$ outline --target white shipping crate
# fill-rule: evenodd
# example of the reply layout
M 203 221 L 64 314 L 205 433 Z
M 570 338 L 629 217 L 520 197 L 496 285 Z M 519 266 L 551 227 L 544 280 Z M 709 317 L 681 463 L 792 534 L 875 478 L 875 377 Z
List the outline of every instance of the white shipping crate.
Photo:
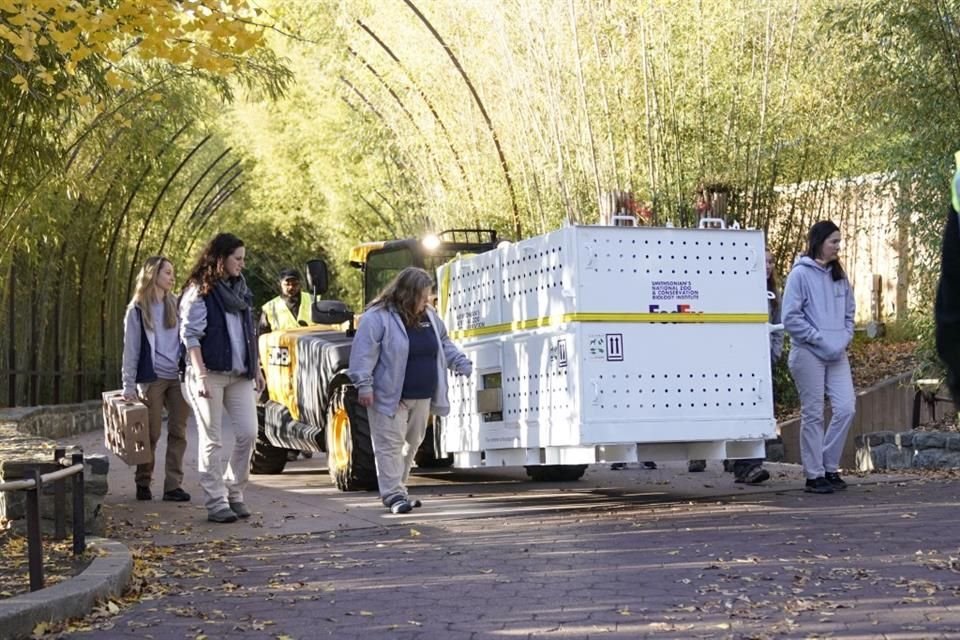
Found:
M 507 464 L 560 464 L 678 458 L 763 457 L 763 441 L 774 433 L 763 235 L 758 231 L 699 230 L 609 227 L 567 227 L 558 231 L 454 262 L 439 269 L 439 306 L 451 335 L 475 363 L 476 376 L 451 379 L 451 413 L 445 424 L 442 444 L 460 466 Z

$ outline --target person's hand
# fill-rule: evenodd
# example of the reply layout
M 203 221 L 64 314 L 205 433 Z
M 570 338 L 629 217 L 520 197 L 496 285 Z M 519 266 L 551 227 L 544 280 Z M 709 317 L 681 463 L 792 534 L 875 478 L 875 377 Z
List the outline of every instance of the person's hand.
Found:
M 122 396 L 124 400 L 132 402 L 138 400 L 138 396 L 137 396 L 136 392 L 130 392 L 124 391 Z
M 266 386 L 265 380 L 262 372 L 258 367 L 255 379 L 255 390 L 258 395 L 262 393 Z
M 359 404 L 365 407 L 371 407 L 374 401 L 374 397 L 372 391 L 371 392 L 358 394 L 358 400 Z
M 212 396 L 207 381 L 207 373 L 196 374 L 196 388 L 198 397 L 203 398 L 211 398 Z

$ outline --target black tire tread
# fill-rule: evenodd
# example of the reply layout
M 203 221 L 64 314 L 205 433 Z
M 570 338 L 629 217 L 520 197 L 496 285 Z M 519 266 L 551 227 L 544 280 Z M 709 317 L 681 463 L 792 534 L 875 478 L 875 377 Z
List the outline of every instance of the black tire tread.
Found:
M 259 434 L 255 443 L 251 461 L 251 473 L 261 475 L 274 475 L 282 473 L 288 460 L 287 455 L 288 450 L 284 448 L 276 447 L 267 441 L 262 434 Z
M 349 423 L 350 450 L 348 463 L 341 468 L 334 468 L 328 462 L 328 468 L 331 478 L 340 491 L 359 491 L 374 490 L 378 489 L 375 460 L 366 408 L 359 404 L 355 387 L 348 384 L 342 384 L 334 388 L 328 405 L 327 432 L 327 443 L 328 461 L 331 453 L 332 416 L 340 407 L 345 407 Z
M 588 465 L 531 465 L 525 467 L 527 474 L 533 481 L 544 482 L 570 482 L 579 480 L 584 474 Z
M 433 416 L 427 426 L 424 439 L 415 455 L 415 463 L 419 468 L 426 469 L 430 469 L 447 468 L 452 466 L 454 461 L 453 455 L 439 457 L 436 455 L 435 442 L 436 437 L 434 431 L 436 428 L 438 418 Z

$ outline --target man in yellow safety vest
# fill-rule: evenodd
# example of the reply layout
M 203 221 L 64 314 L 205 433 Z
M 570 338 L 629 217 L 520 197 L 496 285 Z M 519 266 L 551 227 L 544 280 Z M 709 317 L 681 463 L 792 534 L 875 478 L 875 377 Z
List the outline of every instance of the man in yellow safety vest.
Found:
M 311 310 L 313 299 L 311 295 L 302 291 L 299 272 L 293 268 L 285 268 L 279 273 L 280 294 L 263 305 L 259 326 L 259 330 L 261 334 L 273 331 L 291 329 L 312 324 Z

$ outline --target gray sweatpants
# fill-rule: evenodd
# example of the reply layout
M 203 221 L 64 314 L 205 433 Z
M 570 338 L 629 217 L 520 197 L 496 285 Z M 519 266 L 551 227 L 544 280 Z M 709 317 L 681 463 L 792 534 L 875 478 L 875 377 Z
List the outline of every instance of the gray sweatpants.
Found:
M 846 354 L 840 360 L 829 362 L 824 361 L 803 348 L 792 348 L 789 354 L 788 365 L 797 388 L 801 404 L 801 422 L 800 445 L 802 465 L 806 478 L 811 479 L 824 476 L 824 472 L 837 472 L 846 437 L 855 413 L 855 395 L 850 367 Z M 830 424 L 824 433 L 824 395 L 830 398 L 832 413 Z
M 403 399 L 400 403 L 395 416 L 391 417 L 380 413 L 372 408 L 367 409 L 370 422 L 371 438 L 375 454 L 379 492 L 383 503 L 389 507 L 397 498 L 407 498 L 406 484 L 417 451 L 424 437 L 430 412 L 431 399 Z

